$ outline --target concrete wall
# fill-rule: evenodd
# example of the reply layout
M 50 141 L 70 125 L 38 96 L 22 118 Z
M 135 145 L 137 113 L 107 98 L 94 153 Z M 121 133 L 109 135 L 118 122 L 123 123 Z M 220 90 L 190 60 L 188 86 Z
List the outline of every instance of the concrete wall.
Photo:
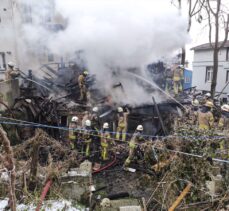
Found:
M 197 86 L 197 89 L 206 90 L 210 90 L 211 84 L 210 82 L 205 82 L 206 72 L 206 67 L 209 66 L 213 66 L 213 51 L 211 50 L 201 50 L 199 51 L 195 51 L 194 53 L 193 72 L 193 81 L 192 86 Z M 226 84 L 226 75 L 228 70 L 229 72 L 229 61 L 226 61 L 226 48 L 220 51 L 219 56 L 219 60 L 217 84 L 216 91 L 220 92 Z M 228 92 L 229 94 L 229 84 L 228 86 L 224 92 Z
M 0 71 L 4 71 L 9 60 L 10 61 L 17 61 L 16 54 L 17 56 L 16 49 L 15 30 L 14 20 L 13 9 L 12 11 L 13 5 L 13 4 L 11 0 L 1 0 L 0 9 Z M 4 74 L 0 74 L 0 79 L 3 79 Z
M 19 83 L 19 81 L 17 80 L 13 80 L 11 81 L 7 81 L 3 83 L 0 83 L 0 101 L 4 102 L 7 106 L 12 106 L 14 102 L 15 98 L 18 98 L 20 94 Z M 2 111 L 6 109 L 6 107 L 2 105 L 0 105 L 0 111 Z

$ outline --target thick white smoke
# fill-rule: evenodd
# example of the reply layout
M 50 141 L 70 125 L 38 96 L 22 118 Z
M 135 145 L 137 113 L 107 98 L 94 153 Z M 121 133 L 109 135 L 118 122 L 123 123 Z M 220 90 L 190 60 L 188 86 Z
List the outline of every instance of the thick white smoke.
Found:
M 118 103 L 128 103 L 137 104 L 151 102 L 151 96 L 140 86 L 135 82 L 134 78 L 127 73 L 126 68 L 139 67 L 139 73 L 146 77 L 144 70 L 145 65 L 156 61 L 164 57 L 172 56 L 173 52 L 186 44 L 188 37 L 186 32 L 187 24 L 186 19 L 178 15 L 177 9 L 172 7 L 169 0 L 92 0 L 56 0 L 56 9 L 63 17 L 67 19 L 67 27 L 56 34 L 50 34 L 35 25 L 30 26 L 27 31 L 31 33 L 35 33 L 35 36 L 30 36 L 30 42 L 34 40 L 36 43 L 45 42 L 50 51 L 61 56 L 68 55 L 74 55 L 76 51 L 82 50 L 85 56 L 89 72 L 97 75 L 97 85 L 107 94 L 111 94 Z M 112 88 L 113 84 L 122 83 L 125 93 Z M 114 69 L 120 69 L 119 74 L 114 74 L 110 67 Z

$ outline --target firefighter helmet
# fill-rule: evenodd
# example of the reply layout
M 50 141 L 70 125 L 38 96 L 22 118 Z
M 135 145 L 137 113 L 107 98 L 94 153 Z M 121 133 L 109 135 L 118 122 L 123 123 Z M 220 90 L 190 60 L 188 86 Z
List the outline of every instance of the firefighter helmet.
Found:
M 78 122 L 78 117 L 77 116 L 73 116 L 71 120 L 73 122 Z
M 136 129 L 138 131 L 143 131 L 143 126 L 142 125 L 138 125 Z
M 111 206 L 111 202 L 109 198 L 106 198 L 102 199 L 102 200 L 100 204 L 102 208 L 107 208 Z
M 229 105 L 225 104 L 222 106 L 221 105 L 221 110 L 224 111 L 229 112 Z
M 108 129 L 109 127 L 109 125 L 106 121 L 103 125 L 103 129 Z
M 98 112 L 98 107 L 93 107 L 92 111 L 94 112 Z
M 118 107 L 118 109 L 117 109 L 119 113 L 123 112 L 123 108 L 122 107 Z
M 85 123 L 86 126 L 90 127 L 91 125 L 91 121 L 90 120 L 86 120 Z
M 206 93 L 205 96 L 207 97 L 211 97 L 211 94 L 210 93 Z
M 14 67 L 14 64 L 11 60 L 9 63 L 8 61 L 8 66 L 13 67 Z
M 83 73 L 84 75 L 88 75 L 88 71 L 85 70 Z
M 207 101 L 205 104 L 206 107 L 210 107 L 210 108 L 214 107 L 214 105 L 211 101 Z
M 195 98 L 192 102 L 192 105 L 195 106 L 199 106 L 199 101 L 196 99 Z

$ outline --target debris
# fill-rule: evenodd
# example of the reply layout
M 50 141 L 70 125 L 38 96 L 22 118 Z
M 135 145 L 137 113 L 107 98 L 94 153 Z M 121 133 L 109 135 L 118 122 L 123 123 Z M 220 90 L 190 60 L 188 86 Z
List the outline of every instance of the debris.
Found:
M 193 184 L 189 183 L 188 184 L 185 188 L 181 193 L 179 196 L 169 209 L 169 211 L 174 211 L 177 206 L 179 205 L 182 200 L 188 193 L 192 185 Z

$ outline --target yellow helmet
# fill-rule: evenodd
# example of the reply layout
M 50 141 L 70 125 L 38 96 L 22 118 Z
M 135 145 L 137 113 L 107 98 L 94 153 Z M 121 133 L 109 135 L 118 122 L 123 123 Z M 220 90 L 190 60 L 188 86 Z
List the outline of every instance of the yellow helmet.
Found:
M 210 107 L 210 108 L 214 107 L 214 105 L 211 101 L 207 101 L 205 104 L 206 107 Z

